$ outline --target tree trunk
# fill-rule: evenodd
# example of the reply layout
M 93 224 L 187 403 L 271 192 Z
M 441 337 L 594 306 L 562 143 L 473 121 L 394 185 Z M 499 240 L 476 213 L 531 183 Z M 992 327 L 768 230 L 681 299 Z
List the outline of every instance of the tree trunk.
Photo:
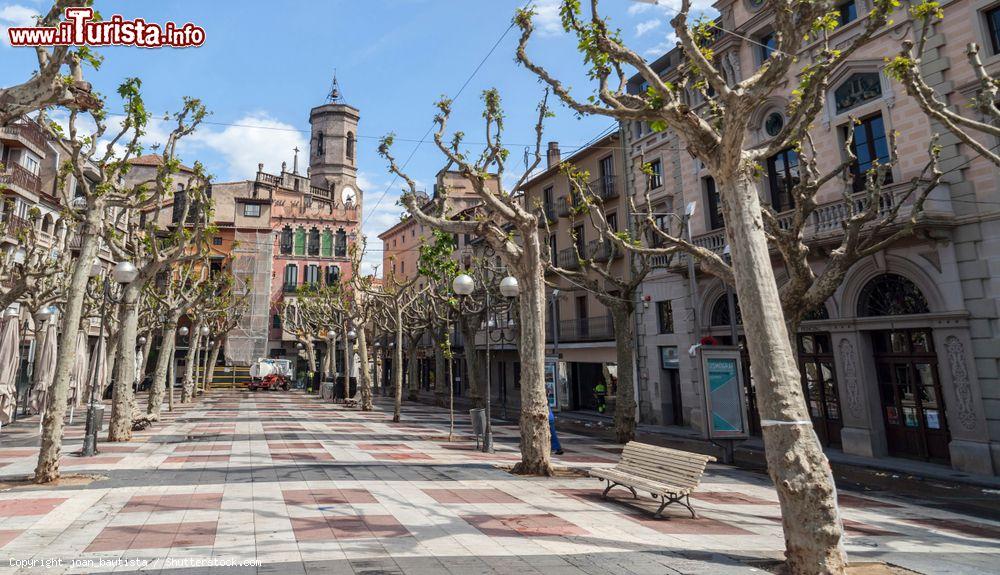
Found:
M 168 411 L 172 412 L 174 408 L 175 391 L 174 389 L 176 381 L 176 341 L 172 346 L 170 352 L 170 357 L 167 378 L 168 391 L 167 395 L 168 401 Z
M 475 341 L 477 330 L 475 321 L 468 321 L 468 317 L 463 317 L 458 320 L 462 337 L 467 375 L 467 384 L 469 391 L 469 397 L 475 408 L 483 408 L 485 404 L 483 398 L 483 389 L 482 384 L 483 378 L 481 358 L 479 351 L 475 348 Z
M 619 302 L 609 307 L 612 313 L 616 341 L 617 375 L 617 389 L 615 395 L 614 427 L 617 441 L 623 444 L 635 439 L 636 419 L 636 408 L 634 382 L 634 353 L 635 346 L 633 328 L 633 317 L 634 307 L 631 302 Z
M 394 403 L 393 422 L 399 422 L 401 417 L 401 409 L 403 386 L 403 337 L 401 323 L 401 316 L 397 310 L 395 319 L 397 327 L 395 334 L 395 343 L 393 347 L 393 369 Z
M 781 302 L 776 284 L 763 225 L 758 193 L 750 174 L 742 174 L 735 167 L 727 178 L 725 173 L 716 173 L 716 180 L 720 187 L 737 293 L 741 307 L 751 364 L 751 370 L 755 383 L 769 473 L 776 487 L 781 507 L 786 546 L 787 569 L 794 573 L 841 573 L 847 561 L 841 545 L 843 532 L 837 505 L 836 488 L 829 464 L 811 424 L 804 398 L 794 353 L 783 318 Z
M 205 377 L 203 388 L 206 393 L 208 392 L 214 380 L 215 365 L 216 365 L 222 346 L 221 335 L 216 335 L 216 340 L 209 354 L 208 363 L 208 371 Z
M 419 390 L 420 386 L 419 375 L 419 363 L 417 359 L 417 353 L 420 336 L 414 337 L 412 335 L 407 338 L 408 374 L 408 381 L 407 390 L 408 392 L 407 401 L 419 401 Z
M 66 295 L 59 338 L 54 379 L 46 402 L 40 449 L 34 476 L 34 481 L 38 483 L 47 483 L 59 479 L 59 462 L 64 423 L 64 418 L 67 407 L 70 374 L 77 355 L 77 335 L 81 320 L 84 299 L 90 271 L 98 250 L 98 237 L 89 230 L 97 229 L 97 222 L 86 222 L 81 240 L 80 254 L 74 265 Z
M 358 330 L 357 341 L 359 361 L 359 371 L 360 409 L 363 411 L 371 411 L 373 408 L 372 395 L 372 385 L 371 372 L 368 364 L 369 358 L 366 331 L 363 326 Z
M 137 370 L 136 379 L 141 383 L 142 379 L 145 377 L 150 353 L 153 343 L 153 333 L 151 329 L 145 333 L 146 338 L 146 342 L 143 346 L 142 360 Z
M 120 332 L 118 346 L 119 359 L 116 366 L 112 400 L 112 407 L 108 433 L 108 442 L 122 442 L 131 440 L 133 413 L 135 409 L 134 386 L 136 376 L 135 347 L 138 328 L 139 313 L 138 304 L 142 286 L 134 282 L 125 288 L 119 311 Z
M 175 345 L 175 338 L 178 318 L 170 316 L 161 329 L 161 344 L 149 392 L 147 404 L 147 418 L 157 422 L 161 413 L 164 393 L 169 369 Z
M 550 459 L 550 434 L 548 424 L 549 407 L 544 384 L 545 350 L 545 322 L 546 302 L 544 276 L 537 228 L 532 224 L 530 229 L 521 229 L 523 244 L 520 266 L 514 267 L 520 289 L 519 305 L 520 319 L 520 331 L 519 348 L 521 364 L 521 413 L 520 420 L 521 442 L 521 461 L 513 468 L 513 473 L 550 476 L 553 472 Z
M 121 336 L 120 325 L 119 328 L 115 330 L 113 334 L 109 334 L 108 340 L 105 345 L 106 365 L 106 372 L 105 381 L 101 382 L 101 388 L 98 390 L 99 398 L 103 399 L 105 393 L 110 387 L 115 379 L 115 371 L 119 354 L 118 347 Z
M 197 323 L 191 328 L 189 338 L 189 345 L 187 351 L 181 397 L 181 403 L 186 403 L 191 401 L 194 391 L 195 382 L 194 377 L 194 371 L 200 347 L 201 336 L 199 335 L 201 324 Z

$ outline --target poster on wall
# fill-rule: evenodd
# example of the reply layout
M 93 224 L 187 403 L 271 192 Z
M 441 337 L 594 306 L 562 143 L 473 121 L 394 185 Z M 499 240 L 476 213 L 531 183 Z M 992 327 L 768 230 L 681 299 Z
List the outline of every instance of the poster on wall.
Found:
M 702 371 L 708 415 L 708 433 L 710 438 L 740 439 L 748 437 L 747 417 L 743 386 L 742 368 L 740 352 L 737 348 L 723 349 L 707 349 L 701 348 Z
M 547 396 L 549 407 L 554 411 L 558 411 L 558 404 L 556 387 L 557 361 L 559 360 L 548 358 L 545 363 L 544 380 L 546 396 Z

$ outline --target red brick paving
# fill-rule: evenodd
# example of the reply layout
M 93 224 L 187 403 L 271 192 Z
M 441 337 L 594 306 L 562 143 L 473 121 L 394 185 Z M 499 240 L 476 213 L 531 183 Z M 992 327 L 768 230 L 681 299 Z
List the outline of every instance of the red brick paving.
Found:
M 377 452 L 372 454 L 371 454 L 375 459 L 382 460 L 429 460 L 433 458 L 426 454 L 413 452 L 409 453 L 393 453 Z
M 956 520 L 941 518 L 912 518 L 905 520 L 916 524 L 976 538 L 984 538 L 1000 540 L 1000 527 L 976 522 Z
M 846 519 L 842 519 L 845 531 L 847 535 L 858 536 L 899 536 L 900 534 L 886 529 L 857 521 Z
M 461 517 L 485 535 L 492 537 L 499 537 L 520 535 L 525 536 L 559 536 L 588 535 L 587 531 L 580 527 L 554 515 L 548 514 L 541 514 L 537 515 L 465 515 Z
M 72 467 L 88 465 L 107 465 L 117 463 L 123 459 L 123 456 L 108 456 L 80 457 L 69 455 L 61 457 L 60 463 L 61 467 Z
M 423 489 L 423 492 L 431 497 L 439 503 L 446 504 L 474 504 L 491 503 L 510 504 L 523 503 L 523 501 L 517 498 L 497 489 L 488 488 L 486 489 Z
M 67 498 L 20 498 L 15 500 L 4 500 L 0 501 L 0 517 L 30 516 L 33 515 L 45 515 L 67 500 Z
M 0 548 L 2 548 L 8 543 L 20 535 L 24 531 L 18 530 L 0 530 Z
M 411 450 L 411 447 L 400 443 L 357 443 L 357 448 L 366 451 L 406 451 Z
M 194 443 L 196 444 L 177 445 L 174 450 L 175 453 L 200 451 L 217 452 L 223 452 L 228 453 L 231 448 L 231 444 L 202 444 Z
M 703 501 L 716 504 L 733 505 L 777 505 L 778 501 L 771 501 L 754 497 L 737 492 L 699 492 L 690 494 L 692 498 Z
M 274 461 L 333 461 L 334 457 L 329 452 L 299 452 L 290 451 L 286 452 L 271 453 L 271 459 Z
M 106 527 L 87 547 L 86 552 L 183 547 L 212 546 L 215 542 L 217 522 L 213 521 L 197 522 L 116 526 Z
M 306 518 L 291 518 L 291 524 L 297 541 L 343 539 L 391 538 L 408 536 L 410 532 L 391 515 L 362 515 L 360 516 L 330 516 Z
M 689 516 L 682 516 L 670 515 L 671 510 L 669 506 L 664 512 L 665 516 L 661 519 L 654 519 L 651 514 L 624 514 L 627 518 L 639 524 L 664 534 L 730 535 L 736 535 L 751 534 L 751 532 L 718 520 L 701 517 L 696 519 Z M 676 511 L 683 513 L 688 513 L 685 508 L 680 508 Z
M 840 506 L 852 508 L 871 508 L 875 507 L 882 508 L 897 508 L 901 506 L 891 503 L 848 494 L 838 493 L 838 502 Z
M 277 441 L 272 441 L 267 443 L 270 450 L 301 449 L 324 449 L 322 442 L 312 441 L 291 441 L 287 442 Z
M 227 454 L 214 454 L 212 455 L 195 455 L 169 456 L 165 458 L 164 463 L 187 463 L 210 462 L 228 462 L 231 456 Z
M 197 494 L 137 495 L 132 497 L 120 512 L 144 512 L 186 510 L 220 509 L 223 493 L 199 493 Z
M 379 502 L 370 492 L 364 489 L 305 489 L 303 490 L 286 490 L 282 492 L 286 505 L 297 505 L 311 507 L 344 504 L 371 504 Z

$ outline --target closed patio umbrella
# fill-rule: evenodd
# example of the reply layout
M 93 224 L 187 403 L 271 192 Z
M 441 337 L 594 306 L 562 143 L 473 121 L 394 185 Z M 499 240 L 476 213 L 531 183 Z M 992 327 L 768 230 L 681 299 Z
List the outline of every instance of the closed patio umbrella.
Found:
M 77 350 L 70 376 L 70 381 L 68 401 L 70 408 L 70 423 L 72 423 L 75 409 L 75 407 L 79 406 L 83 397 L 83 391 L 86 387 L 89 374 L 89 360 L 87 346 L 87 334 L 82 330 L 78 331 L 77 346 Z
M 50 320 L 44 332 L 37 356 L 35 370 L 35 383 L 30 396 L 30 407 L 37 413 L 44 413 L 47 395 L 55 374 L 57 347 L 57 328 L 55 320 Z
M 99 386 L 95 395 L 95 399 L 98 403 L 102 400 L 104 391 L 103 386 L 107 378 L 107 342 L 105 337 L 101 335 L 101 339 L 95 347 L 95 352 L 91 357 L 84 392 L 85 400 L 89 403 L 91 396 L 91 389 L 94 382 L 98 382 Z M 101 350 L 100 354 L 97 351 L 99 346 Z
M 12 420 L 17 401 L 16 378 L 19 366 L 19 348 L 20 344 L 19 327 L 19 319 L 17 315 L 7 317 L 0 332 L 0 426 Z

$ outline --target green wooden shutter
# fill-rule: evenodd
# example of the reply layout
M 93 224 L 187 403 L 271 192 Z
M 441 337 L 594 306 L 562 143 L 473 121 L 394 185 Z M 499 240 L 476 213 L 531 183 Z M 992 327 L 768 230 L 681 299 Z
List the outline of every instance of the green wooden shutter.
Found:
M 296 229 L 294 239 L 294 254 L 301 256 L 305 254 L 305 245 L 306 233 L 305 229 L 300 227 Z
M 323 231 L 321 238 L 321 257 L 332 257 L 333 241 L 332 232 L 328 229 Z

